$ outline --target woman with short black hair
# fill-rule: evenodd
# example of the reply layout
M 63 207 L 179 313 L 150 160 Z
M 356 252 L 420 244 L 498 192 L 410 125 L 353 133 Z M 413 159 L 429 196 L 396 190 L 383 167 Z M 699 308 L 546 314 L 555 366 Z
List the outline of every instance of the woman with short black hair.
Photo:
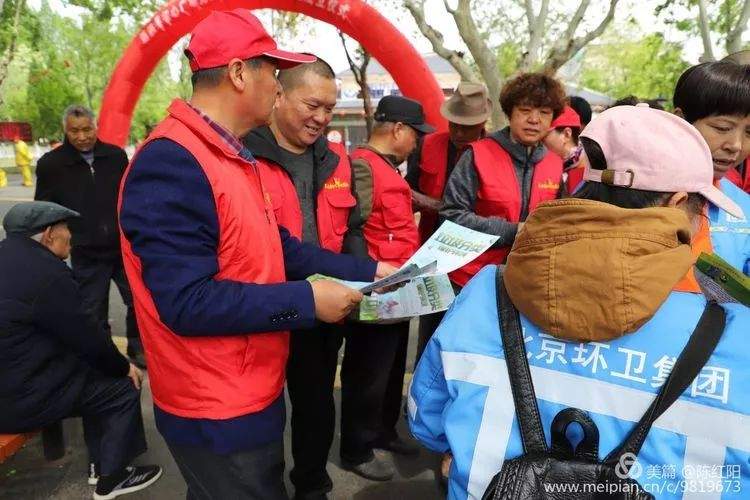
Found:
M 743 164 L 750 154 L 750 66 L 726 61 L 703 63 L 690 68 L 683 73 L 677 82 L 673 99 L 676 114 L 692 124 L 701 134 L 707 143 L 712 155 L 715 183 L 725 194 L 742 207 L 746 214 L 750 214 L 750 196 L 730 181 L 729 175 L 737 175 L 736 168 Z M 708 218 L 694 238 L 693 247 L 695 255 L 702 251 L 715 253 L 746 274 L 750 274 L 750 223 L 746 218 L 740 219 L 726 214 L 709 204 L 707 212 Z

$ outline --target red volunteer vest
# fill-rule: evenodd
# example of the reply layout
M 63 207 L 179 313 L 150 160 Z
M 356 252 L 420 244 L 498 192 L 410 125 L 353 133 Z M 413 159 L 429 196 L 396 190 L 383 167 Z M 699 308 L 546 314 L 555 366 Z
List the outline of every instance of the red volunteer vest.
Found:
M 572 195 L 583 182 L 583 179 L 585 168 L 582 164 L 578 166 L 574 167 L 567 172 L 566 186 L 568 195 Z
M 436 199 L 441 199 L 447 182 L 447 162 L 449 142 L 449 132 L 439 132 L 425 136 L 422 146 L 420 161 L 420 169 L 419 188 L 421 193 Z M 420 216 L 419 230 L 420 240 L 423 244 L 434 232 L 437 224 L 437 214 L 422 212 Z
M 128 280 L 132 288 L 136 317 L 145 349 L 154 401 L 161 409 L 178 416 L 192 418 L 227 419 L 262 410 L 275 400 L 283 389 L 286 362 L 288 354 L 288 332 L 252 333 L 219 337 L 185 337 L 177 335 L 162 323 L 150 293 L 143 280 L 140 259 L 134 253 L 125 235 L 121 232 L 122 251 Z M 285 282 L 285 270 L 280 238 L 272 209 L 266 203 L 257 167 L 238 157 L 213 129 L 183 101 L 175 100 L 168 109 L 169 116 L 157 126 L 147 141 L 165 137 L 186 148 L 201 166 L 212 188 L 219 224 L 218 259 L 219 271 L 214 278 L 261 284 Z M 122 201 L 122 188 L 132 166 L 132 162 L 124 174 L 120 190 Z
M 750 195 L 750 157 L 745 162 L 745 167 L 744 178 L 738 169 L 736 168 L 731 169 L 726 175 L 726 178 L 739 187 L 744 191 Z
M 351 190 L 351 167 L 344 146 L 329 141 L 328 146 L 340 158 L 336 168 L 317 195 L 317 225 L 320 247 L 336 252 L 341 252 L 344 237 L 348 229 L 348 221 L 351 209 L 357 204 Z M 258 159 L 264 186 L 270 196 L 277 222 L 289 230 L 293 236 L 302 239 L 303 215 L 295 186 L 289 175 L 278 165 L 268 160 Z
M 386 262 L 393 265 L 400 266 L 408 260 L 419 247 L 419 235 L 412 210 L 411 190 L 408 184 L 390 164 L 376 153 L 368 149 L 358 148 L 352 153 L 352 160 L 363 159 L 371 166 L 373 185 L 372 198 L 373 202 L 372 211 L 363 229 L 364 236 L 368 246 L 368 253 L 374 260 Z
M 511 157 L 494 139 L 486 138 L 472 144 L 475 165 L 480 184 L 475 205 L 475 211 L 478 215 L 486 217 L 501 217 L 513 223 L 520 222 L 522 200 L 520 190 L 520 183 L 516 176 Z M 534 167 L 529 204 L 529 213 L 541 202 L 556 199 L 559 190 L 562 174 L 562 159 L 549 151 L 542 160 Z M 483 266 L 491 264 L 502 264 L 511 250 L 511 246 L 489 250 L 465 266 L 451 273 L 451 281 L 463 287 Z

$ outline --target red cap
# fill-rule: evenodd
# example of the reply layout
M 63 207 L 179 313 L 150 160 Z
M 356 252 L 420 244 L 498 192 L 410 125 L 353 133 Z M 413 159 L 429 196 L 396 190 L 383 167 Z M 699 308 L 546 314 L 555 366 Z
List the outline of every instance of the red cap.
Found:
M 317 59 L 313 56 L 279 50 L 276 43 L 266 31 L 259 20 L 248 9 L 237 9 L 230 11 L 213 11 L 193 29 L 190 41 L 185 51 L 192 72 L 226 65 L 233 57 L 245 60 L 261 56 L 265 56 L 276 59 L 279 69 L 287 69 L 303 63 L 311 63 Z
M 555 119 L 553 121 L 550 126 L 550 129 L 553 129 L 561 127 L 566 127 L 581 128 L 581 121 L 579 116 L 576 112 L 572 107 L 566 105 L 562 113 Z

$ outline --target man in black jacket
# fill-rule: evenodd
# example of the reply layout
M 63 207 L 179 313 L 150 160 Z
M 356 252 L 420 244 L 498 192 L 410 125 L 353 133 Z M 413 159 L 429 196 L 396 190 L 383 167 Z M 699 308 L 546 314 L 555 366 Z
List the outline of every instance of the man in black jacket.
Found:
M 108 319 L 110 280 L 114 281 L 119 290 L 127 309 L 126 322 L 126 334 L 128 338 L 127 354 L 138 366 L 145 367 L 145 360 L 135 318 L 131 291 L 123 269 L 117 221 L 117 206 L 120 180 L 128 163 L 127 155 L 120 147 L 98 141 L 95 117 L 91 111 L 81 106 L 69 106 L 63 116 L 65 140 L 61 146 L 43 155 L 37 162 L 37 183 L 35 199 L 57 203 L 80 213 L 82 218 L 71 222 L 70 229 L 73 235 L 72 265 L 74 276 L 81 289 L 85 310 L 97 319 L 106 333 L 111 331 Z
M 63 261 L 69 256 L 71 235 L 66 220 L 74 221 L 78 214 L 57 204 L 46 202 L 27 202 L 16 205 L 6 215 L 2 223 L 8 237 L 0 243 L 0 381 L 0 433 L 17 433 L 33 431 L 72 416 L 83 416 L 84 435 L 90 457 L 89 484 L 98 484 L 93 498 L 113 498 L 117 495 L 145 488 L 157 480 L 162 471 L 158 466 L 127 466 L 133 459 L 146 450 L 146 445 L 140 406 L 140 388 L 142 373 L 119 353 L 111 340 L 82 308 L 81 294 L 69 268 Z

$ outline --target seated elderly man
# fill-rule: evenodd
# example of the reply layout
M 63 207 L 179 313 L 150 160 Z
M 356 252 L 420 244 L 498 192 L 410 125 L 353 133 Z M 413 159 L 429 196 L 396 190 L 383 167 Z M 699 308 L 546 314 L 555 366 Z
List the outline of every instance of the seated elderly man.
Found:
M 79 416 L 83 417 L 84 435 L 90 458 L 89 484 L 97 484 L 94 499 L 108 499 L 145 488 L 157 480 L 163 472 L 159 466 L 129 466 L 131 461 L 146 450 L 140 402 L 141 372 L 120 354 L 110 339 L 94 320 L 83 312 L 81 295 L 70 269 L 63 261 L 69 256 L 71 235 L 66 222 L 79 214 L 54 203 L 37 201 L 14 205 L 2 221 L 7 237 L 0 244 L 0 385 L 0 433 L 18 433 L 36 430 L 68 417 Z

